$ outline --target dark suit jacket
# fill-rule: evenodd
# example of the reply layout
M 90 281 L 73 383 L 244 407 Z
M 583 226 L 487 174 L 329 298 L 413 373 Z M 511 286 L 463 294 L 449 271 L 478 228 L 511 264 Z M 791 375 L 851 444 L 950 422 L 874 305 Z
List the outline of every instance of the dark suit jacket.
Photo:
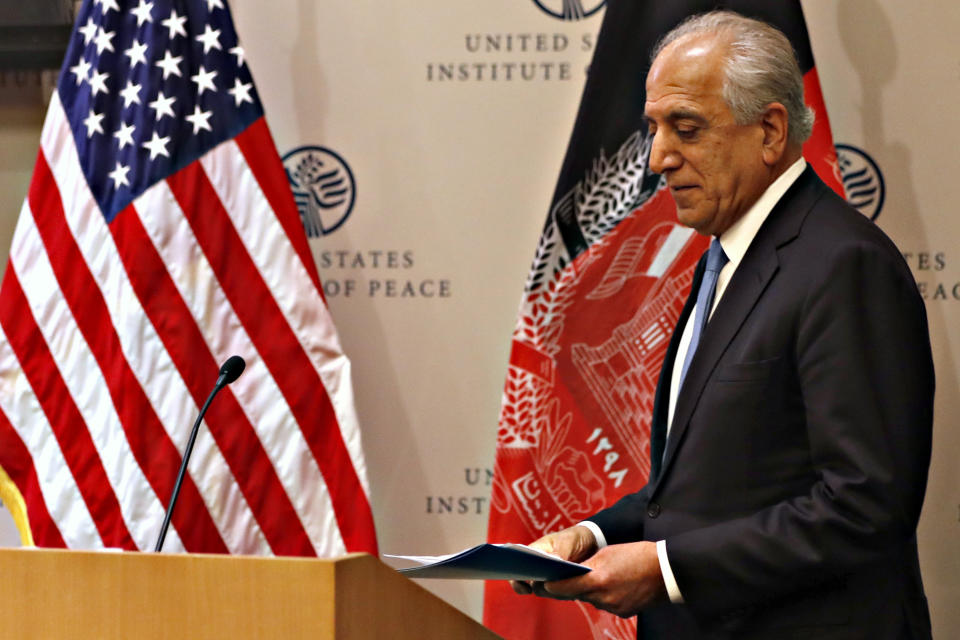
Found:
M 826 187 L 809 167 L 771 212 L 739 265 L 704 332 L 679 395 L 662 469 L 643 489 L 590 518 L 600 526 L 610 544 L 665 539 L 669 561 L 686 603 L 649 609 L 639 617 L 639 637 L 674 640 L 690 638 L 929 638 L 929 619 L 918 567 L 915 533 L 925 489 L 931 442 L 934 378 L 925 309 L 912 276 L 897 248 L 877 227 Z M 680 336 L 675 333 L 659 380 L 653 432 L 665 429 L 671 369 Z M 680 321 L 685 322 L 695 301 L 690 299 Z M 697 290 L 701 260 L 691 299 Z

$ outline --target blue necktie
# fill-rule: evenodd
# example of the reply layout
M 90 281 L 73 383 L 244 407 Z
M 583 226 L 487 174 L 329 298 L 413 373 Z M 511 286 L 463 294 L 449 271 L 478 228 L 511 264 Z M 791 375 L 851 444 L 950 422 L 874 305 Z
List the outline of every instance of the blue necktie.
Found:
M 714 237 L 708 250 L 705 271 L 698 291 L 695 314 L 693 332 L 684 360 L 681 372 L 680 383 L 681 388 L 691 361 L 699 343 L 702 333 L 706 326 L 712 307 L 719 273 L 728 260 L 718 240 Z

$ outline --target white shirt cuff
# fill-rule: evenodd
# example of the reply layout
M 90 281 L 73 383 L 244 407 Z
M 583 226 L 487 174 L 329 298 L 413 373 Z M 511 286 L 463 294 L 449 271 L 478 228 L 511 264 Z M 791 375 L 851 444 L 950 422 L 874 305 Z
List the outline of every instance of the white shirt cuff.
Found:
M 655 543 L 663 579 L 671 602 L 675 604 L 682 604 L 684 601 L 669 563 L 666 550 L 666 544 L 665 540 L 661 540 Z
M 583 526 L 590 530 L 595 539 L 598 550 L 607 546 L 607 542 L 604 535 L 598 525 L 589 521 L 582 521 L 576 526 Z

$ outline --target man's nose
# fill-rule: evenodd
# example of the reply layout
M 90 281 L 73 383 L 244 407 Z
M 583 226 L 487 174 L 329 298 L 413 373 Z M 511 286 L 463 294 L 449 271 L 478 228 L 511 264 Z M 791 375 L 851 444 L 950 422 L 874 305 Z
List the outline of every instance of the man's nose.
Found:
M 661 174 L 668 170 L 678 168 L 682 163 L 682 159 L 676 148 L 669 142 L 667 134 L 662 129 L 657 131 L 654 135 L 650 153 L 649 166 L 651 170 L 655 173 Z

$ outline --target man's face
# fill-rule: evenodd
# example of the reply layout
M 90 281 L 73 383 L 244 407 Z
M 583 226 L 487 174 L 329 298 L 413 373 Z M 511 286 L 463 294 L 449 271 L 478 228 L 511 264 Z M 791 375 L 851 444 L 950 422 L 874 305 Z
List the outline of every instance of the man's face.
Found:
M 650 156 L 650 169 L 664 175 L 676 204 L 679 222 L 705 235 L 720 235 L 742 216 L 769 185 L 769 171 L 762 158 L 764 131 L 760 124 L 738 125 L 722 96 L 724 43 L 710 36 L 689 36 L 669 45 L 655 60 L 647 77 L 645 117 L 654 140 Z

